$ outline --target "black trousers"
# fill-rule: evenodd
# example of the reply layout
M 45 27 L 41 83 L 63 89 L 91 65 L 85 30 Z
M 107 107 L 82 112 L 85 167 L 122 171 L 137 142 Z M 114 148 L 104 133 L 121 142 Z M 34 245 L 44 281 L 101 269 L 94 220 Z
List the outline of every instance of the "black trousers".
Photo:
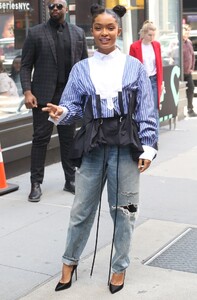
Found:
M 192 78 L 192 74 L 184 74 L 184 81 L 188 82 L 187 83 L 186 96 L 187 94 L 187 106 L 188 110 L 193 109 L 193 105 L 194 89 L 195 88 L 194 83 Z
M 45 158 L 46 160 L 47 147 L 50 141 L 53 129 L 54 124 L 47 120 L 49 116 L 47 112 L 42 112 L 42 105 L 37 108 L 33 108 L 32 113 L 33 111 L 33 136 L 31 154 L 31 175 L 30 180 L 31 178 L 31 184 L 37 182 L 41 184 L 43 181 L 44 176 Z M 72 144 L 75 130 L 75 125 L 58 125 L 57 128 L 59 138 L 60 146 L 60 152 L 62 165 L 64 172 L 65 176 L 65 180 L 74 181 L 75 173 L 75 169 L 72 165 L 68 157 L 69 155 L 70 148 Z M 63 90 L 63 89 L 57 89 L 52 101 L 53 103 L 58 104 Z

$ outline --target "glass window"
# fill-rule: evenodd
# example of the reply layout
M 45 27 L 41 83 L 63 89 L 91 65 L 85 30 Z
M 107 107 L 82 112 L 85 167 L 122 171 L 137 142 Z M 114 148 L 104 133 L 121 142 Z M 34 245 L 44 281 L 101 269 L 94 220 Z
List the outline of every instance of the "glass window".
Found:
M 180 37 L 179 27 L 180 21 L 180 8 L 179 10 L 180 1 L 178 0 L 170 1 L 172 0 L 149 0 L 149 19 L 154 22 L 158 29 L 158 33 L 157 40 L 161 43 L 161 47 L 163 62 L 163 66 L 172 65 L 176 65 L 180 66 L 180 43 L 179 45 Z
M 190 33 L 190 39 L 192 42 L 194 50 L 195 56 L 195 72 L 197 69 L 197 13 L 195 10 L 196 5 L 193 3 L 183 1 L 183 18 L 182 23 L 185 24 L 189 24 L 191 28 Z
M 28 31 L 28 28 L 39 23 L 39 1 L 37 0 L 22 1 L 14 0 L 0 0 L 0 120 L 11 117 L 17 114 L 25 114 L 29 112 L 25 107 L 20 78 L 21 53 L 24 41 Z
M 137 40 L 141 37 L 139 37 L 139 32 L 142 26 L 145 19 L 144 0 L 132 0 L 130 1 L 131 7 L 130 5 L 129 10 L 131 11 L 131 15 L 132 25 L 131 23 L 132 31 L 132 35 L 133 41 L 131 39 L 131 43 Z

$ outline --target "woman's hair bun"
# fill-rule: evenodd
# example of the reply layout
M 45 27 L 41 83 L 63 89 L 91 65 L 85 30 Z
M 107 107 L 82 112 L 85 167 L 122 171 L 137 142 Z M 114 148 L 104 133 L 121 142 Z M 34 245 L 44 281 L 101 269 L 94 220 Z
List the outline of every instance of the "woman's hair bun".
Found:
M 153 22 L 149 20 L 145 20 L 143 23 L 143 25 L 151 23 L 149 24 L 153 24 Z
M 117 5 L 112 9 L 120 18 L 124 16 L 126 12 L 126 8 L 124 6 L 120 5 Z
M 105 9 L 100 5 L 96 3 L 97 4 L 92 4 L 90 8 L 90 11 L 92 16 L 96 14 L 100 14 L 100 13 L 104 12 Z

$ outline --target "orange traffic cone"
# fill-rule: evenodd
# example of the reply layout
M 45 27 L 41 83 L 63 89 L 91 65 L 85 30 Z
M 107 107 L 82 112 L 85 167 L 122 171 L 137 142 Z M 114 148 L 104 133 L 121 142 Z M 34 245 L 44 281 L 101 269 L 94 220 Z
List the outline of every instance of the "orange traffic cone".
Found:
M 4 166 L 2 153 L 1 146 L 0 144 L 0 196 L 4 194 L 9 193 L 13 191 L 18 190 L 19 186 L 17 185 L 12 184 L 8 184 L 6 181 L 5 169 Z

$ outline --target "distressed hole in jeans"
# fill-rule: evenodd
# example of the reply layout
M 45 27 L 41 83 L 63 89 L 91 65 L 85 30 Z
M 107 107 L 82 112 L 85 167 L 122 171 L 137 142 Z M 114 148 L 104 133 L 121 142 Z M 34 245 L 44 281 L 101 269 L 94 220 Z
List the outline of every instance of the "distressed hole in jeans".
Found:
M 138 205 L 136 204 L 128 204 L 130 205 L 123 206 L 119 206 L 116 208 L 121 210 L 127 215 L 133 214 L 134 215 L 136 214 L 138 209 Z M 115 209 L 115 206 L 112 207 Z

